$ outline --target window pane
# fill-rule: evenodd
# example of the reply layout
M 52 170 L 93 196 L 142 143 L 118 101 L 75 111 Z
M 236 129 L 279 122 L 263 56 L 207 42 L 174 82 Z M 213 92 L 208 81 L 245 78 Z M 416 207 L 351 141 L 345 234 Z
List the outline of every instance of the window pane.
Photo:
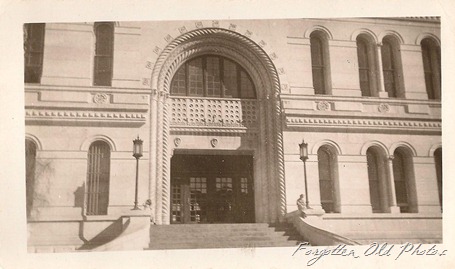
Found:
M 323 50 L 322 43 L 320 39 L 316 37 L 311 37 L 310 42 L 311 49 L 311 53 L 312 65 L 315 66 L 323 66 Z
M 357 53 L 358 57 L 359 75 L 360 87 L 362 94 L 362 96 L 371 96 L 370 85 L 370 78 L 369 74 L 370 72 L 369 65 L 368 48 L 366 43 L 364 40 L 358 39 L 357 42 Z
M 26 66 L 24 70 L 24 81 L 27 83 L 39 83 L 41 74 L 41 69 L 36 68 L 36 66 Z
M 94 71 L 94 85 L 101 86 L 111 86 L 113 65 L 113 52 L 114 30 L 112 23 L 95 23 L 94 27 L 95 31 L 96 39 Z
M 357 43 L 357 51 L 359 68 L 368 68 L 368 54 L 367 47 L 364 41 L 360 40 L 358 40 Z
M 324 70 L 321 68 L 317 67 L 313 67 L 312 71 L 313 73 L 313 85 L 315 92 L 315 94 L 324 94 Z
M 426 72 L 430 72 L 431 74 L 431 66 L 430 51 L 430 47 L 424 42 L 422 42 L 422 54 L 423 58 L 424 70 Z
M 223 64 L 223 83 L 224 93 L 225 97 L 232 97 L 237 98 L 238 96 L 237 75 L 237 71 L 236 64 L 230 60 L 224 59 Z
M 193 60 L 188 63 L 188 71 L 189 77 L 188 81 L 189 85 L 189 94 L 193 96 L 203 96 L 203 75 L 202 62 L 202 58 L 198 58 Z
M 393 62 L 393 58 L 392 47 L 390 43 L 384 41 L 384 42 L 381 48 L 382 59 L 383 69 L 386 70 L 392 70 L 394 69 Z
M 206 60 L 206 68 L 207 92 L 207 96 L 215 96 L 219 97 L 220 95 L 220 88 L 221 84 L 220 79 L 220 62 L 219 57 L 207 57 Z
M 88 158 L 88 167 L 86 187 L 86 200 L 87 202 L 86 215 L 106 215 L 109 201 L 109 182 L 110 160 L 110 148 L 105 142 L 93 142 L 89 149 Z
M 111 57 L 103 56 L 95 56 L 95 77 L 94 84 L 98 86 L 109 86 L 111 85 L 112 73 L 112 59 Z
M 113 27 L 108 23 L 104 23 L 100 24 L 95 24 L 96 30 L 96 54 L 99 55 L 111 55 L 112 53 L 113 37 Z
M 178 70 L 175 74 L 172 80 L 171 87 L 171 94 L 180 95 L 186 95 L 186 66 L 184 63 Z
M 441 205 L 441 210 L 443 205 L 442 200 L 442 149 L 440 148 L 434 152 L 434 159 L 436 167 L 436 172 L 438 189 L 440 205 Z
M 393 164 L 393 171 L 395 187 L 396 196 L 397 202 L 399 206 L 402 205 L 405 210 L 406 210 L 408 202 L 407 191 L 407 176 L 405 172 L 406 172 L 405 155 L 404 157 L 402 153 L 398 152 L 397 151 L 394 155 Z
M 310 39 L 311 51 L 311 55 L 313 78 L 312 76 L 313 82 L 313 86 L 316 94 L 325 94 L 325 70 L 323 50 L 323 44 L 321 38 L 312 36 Z
M 246 72 L 242 70 L 240 74 L 241 74 L 241 87 L 240 85 L 241 98 L 255 98 L 255 90 L 252 82 L 250 78 L 246 73 Z
M 421 43 L 422 54 L 424 70 L 426 88 L 429 99 L 439 99 L 440 97 L 439 88 L 440 90 L 440 56 L 439 58 L 440 51 L 439 47 L 434 44 L 431 40 L 425 39 Z
M 373 212 L 381 211 L 379 210 L 381 209 L 380 202 L 379 181 L 378 166 L 378 162 L 377 155 L 373 153 L 370 149 L 367 152 L 367 163 L 368 171 L 369 185 L 370 201 L 372 206 Z
M 389 95 L 389 97 L 396 97 L 395 79 L 395 75 L 394 72 L 389 70 L 389 71 L 384 70 L 384 86 L 386 91 Z
M 334 212 L 334 206 L 333 208 L 335 193 L 334 195 L 333 180 L 333 166 L 331 157 L 329 153 L 322 148 L 318 150 L 318 161 L 319 179 L 319 183 L 321 202 L 323 208 L 327 213 Z
M 26 170 L 26 206 L 27 218 L 30 217 L 31 212 L 33 205 L 33 198 L 35 182 L 35 174 L 36 152 L 36 147 L 34 143 L 26 139 L 25 144 L 25 148 Z
M 435 99 L 433 84 L 433 75 L 434 74 L 425 72 L 424 77 L 425 75 L 425 83 L 428 96 L 429 99 Z
M 27 83 L 39 83 L 41 77 L 43 60 L 44 38 L 45 24 L 25 24 L 24 27 L 25 31 L 24 42 L 24 48 L 25 52 L 24 59 L 24 81 Z
M 370 90 L 369 71 L 368 69 L 359 69 L 359 73 L 360 87 L 362 94 L 362 96 L 371 96 Z

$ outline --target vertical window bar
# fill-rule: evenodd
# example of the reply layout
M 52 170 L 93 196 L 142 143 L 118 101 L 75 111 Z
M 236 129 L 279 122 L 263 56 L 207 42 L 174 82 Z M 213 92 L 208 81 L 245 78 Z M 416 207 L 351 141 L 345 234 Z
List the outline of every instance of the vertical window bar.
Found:
M 86 192 L 87 196 L 86 215 L 102 215 L 107 214 L 109 182 L 110 158 L 110 153 L 109 146 L 102 142 L 94 142 L 89 149 L 88 164 L 88 169 L 87 190 Z

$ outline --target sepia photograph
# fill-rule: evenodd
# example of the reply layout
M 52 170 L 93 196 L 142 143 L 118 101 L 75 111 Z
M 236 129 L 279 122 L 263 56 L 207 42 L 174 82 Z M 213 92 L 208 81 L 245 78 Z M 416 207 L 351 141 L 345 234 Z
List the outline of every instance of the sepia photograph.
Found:
M 282 266 L 263 268 L 288 268 L 286 259 L 303 267 L 328 265 L 329 259 L 336 264 L 394 262 L 407 260 L 430 265 L 441 259 L 448 265 L 451 253 L 444 230 L 448 209 L 445 203 L 446 178 L 443 169 L 443 104 L 446 94 L 444 49 L 445 17 L 438 12 L 372 15 L 251 17 L 200 16 L 153 19 L 138 16 L 104 18 L 19 20 L 13 35 L 19 38 L 15 48 L 22 58 L 15 73 L 24 87 L 19 93 L 21 117 L 14 119 L 21 137 L 14 139 L 25 145 L 16 164 L 24 172 L 13 179 L 21 184 L 18 222 L 24 234 L 17 239 L 27 259 L 45 258 L 48 269 L 53 257 L 79 259 L 80 255 L 102 255 L 113 252 L 117 255 L 164 255 L 156 265 L 150 264 L 146 268 L 165 268 L 163 260 L 181 257 L 179 253 L 203 259 L 211 253 L 225 258 L 242 256 L 235 268 L 253 268 L 254 262 L 240 263 L 245 257 L 272 256 L 275 250 Z

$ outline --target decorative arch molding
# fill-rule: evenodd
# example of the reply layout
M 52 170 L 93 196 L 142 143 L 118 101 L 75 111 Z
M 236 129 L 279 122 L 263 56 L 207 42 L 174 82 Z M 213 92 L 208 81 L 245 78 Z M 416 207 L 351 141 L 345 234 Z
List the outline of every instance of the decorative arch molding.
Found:
M 428 38 L 432 39 L 439 47 L 441 46 L 441 42 L 439 38 L 435 35 L 431 33 L 425 32 L 425 33 L 418 34 L 420 35 L 416 38 L 415 44 L 420 46 L 423 39 Z
M 371 40 L 373 42 L 376 44 L 378 43 L 378 38 L 376 34 L 372 31 L 368 29 L 364 28 L 362 28 L 354 31 L 351 35 L 351 41 L 355 42 L 356 41 L 358 36 L 360 35 L 364 35 L 368 36 Z
M 155 60 L 152 54 L 150 60 L 146 63 L 146 67 L 152 70 L 150 83 L 144 82 L 144 85 L 149 84 L 152 89 L 157 89 L 157 83 L 158 71 L 164 60 L 168 57 L 169 53 L 182 44 L 200 37 L 205 37 L 216 34 L 224 36 L 225 40 L 234 40 L 239 44 L 244 44 L 249 48 L 273 69 L 277 69 L 275 71 L 277 78 L 273 78 L 277 82 L 282 84 L 279 87 L 282 92 L 289 92 L 290 88 L 285 69 L 285 64 L 277 54 L 269 43 L 249 29 L 228 21 L 219 21 L 215 20 L 210 22 L 206 21 L 195 21 L 194 24 L 188 23 L 175 29 L 165 36 L 161 42 L 157 43 L 153 50 L 153 54 L 157 56 Z M 210 25 L 210 27 L 205 26 Z
M 398 42 L 398 45 L 402 45 L 405 44 L 403 37 L 397 32 L 392 30 L 387 30 L 382 32 L 378 35 L 378 39 L 379 43 L 382 43 L 382 41 L 385 37 L 390 36 L 394 37 Z
M 276 68 L 272 58 L 264 50 L 260 45 L 234 31 L 213 27 L 198 29 L 186 32 L 169 42 L 159 55 L 153 68 L 151 76 L 152 99 L 150 113 L 151 120 L 150 147 L 151 156 L 150 161 L 150 174 L 149 195 L 155 206 L 152 211 L 158 224 L 170 224 L 170 159 L 173 153 L 170 138 L 170 84 L 175 73 L 182 64 L 192 58 L 207 54 L 214 54 L 229 58 L 240 64 L 250 75 L 257 91 L 259 123 L 259 144 L 256 150 L 259 161 L 257 172 L 262 173 L 256 177 L 266 179 L 266 186 L 261 189 L 261 200 L 267 207 L 265 211 L 257 220 L 261 222 L 272 222 L 283 219 L 286 211 L 283 142 L 280 93 L 283 89 L 280 83 L 280 73 Z
M 25 135 L 25 139 L 28 140 L 32 141 L 35 145 L 36 146 L 36 150 L 39 151 L 43 150 L 43 147 L 41 141 L 34 135 L 27 133 Z
M 437 149 L 442 149 L 442 143 L 439 143 L 432 145 L 428 152 L 428 156 L 430 157 L 434 157 L 434 154 Z
M 413 146 L 409 143 L 402 141 L 398 142 L 393 143 L 389 149 L 390 154 L 393 155 L 396 149 L 400 147 L 406 148 L 409 152 L 410 154 L 411 152 L 412 157 L 416 157 L 417 156 L 417 152 Z
M 376 147 L 382 150 L 384 154 L 387 154 L 384 156 L 388 156 L 390 155 L 389 151 L 385 145 L 381 142 L 376 140 L 374 141 L 369 141 L 364 144 L 361 149 L 360 154 L 361 155 L 365 155 L 366 157 L 367 151 L 370 147 Z
M 90 147 L 91 144 L 96 141 L 101 141 L 105 142 L 109 145 L 111 152 L 113 152 L 117 151 L 115 142 L 109 137 L 104 135 L 96 135 L 89 137 L 82 142 L 80 149 L 82 151 L 88 151 Z
M 323 26 L 319 25 L 315 25 L 309 28 L 305 31 L 304 36 L 305 38 L 309 39 L 311 34 L 316 31 L 318 31 L 323 32 L 326 36 L 327 39 L 332 40 L 333 40 L 333 36 L 329 29 Z
M 317 155 L 317 153 L 320 147 L 324 146 L 328 146 L 334 150 L 336 155 L 342 155 L 342 153 L 341 149 L 338 144 L 331 140 L 322 140 L 315 143 L 312 148 L 312 154 Z

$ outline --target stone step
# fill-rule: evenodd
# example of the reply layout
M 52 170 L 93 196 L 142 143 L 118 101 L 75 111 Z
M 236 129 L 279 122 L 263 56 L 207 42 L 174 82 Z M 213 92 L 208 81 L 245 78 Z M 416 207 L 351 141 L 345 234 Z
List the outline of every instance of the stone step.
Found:
M 224 234 L 235 235 L 267 235 L 267 234 L 271 235 L 288 236 L 299 235 L 297 231 L 293 230 L 276 230 L 272 228 L 262 229 L 251 229 L 221 230 L 217 229 L 203 230 L 199 230 L 195 229 L 189 230 L 183 229 L 178 231 L 171 229 L 158 229 L 150 228 L 150 234 L 154 236 L 160 237 L 164 237 L 173 236 L 176 232 L 180 235 L 184 235 L 191 234 L 191 236 L 196 236 L 215 235 L 220 233 Z
M 257 223 L 259 224 L 251 223 L 245 223 L 243 224 L 182 224 L 160 225 L 151 225 L 151 229 L 174 230 L 221 230 L 219 229 L 226 230 L 252 229 L 254 230 L 272 227 L 268 224 L 264 223 Z
M 291 247 L 296 246 L 302 241 L 299 233 L 294 229 L 292 225 L 286 224 L 271 225 L 264 223 L 247 223 L 245 224 L 189 224 L 167 225 L 152 225 L 150 228 L 150 236 L 151 242 L 148 249 L 186 249 L 193 248 L 197 249 L 204 248 L 228 248 L 263 247 Z
M 204 241 L 206 242 L 183 242 L 179 243 L 169 242 L 163 242 L 159 244 L 151 244 L 147 249 L 193 249 L 216 248 L 244 248 L 267 247 L 297 247 L 301 243 L 297 241 L 277 242 L 273 241 L 255 242 L 224 242 L 216 241 L 218 242 L 208 241 L 210 242 Z

